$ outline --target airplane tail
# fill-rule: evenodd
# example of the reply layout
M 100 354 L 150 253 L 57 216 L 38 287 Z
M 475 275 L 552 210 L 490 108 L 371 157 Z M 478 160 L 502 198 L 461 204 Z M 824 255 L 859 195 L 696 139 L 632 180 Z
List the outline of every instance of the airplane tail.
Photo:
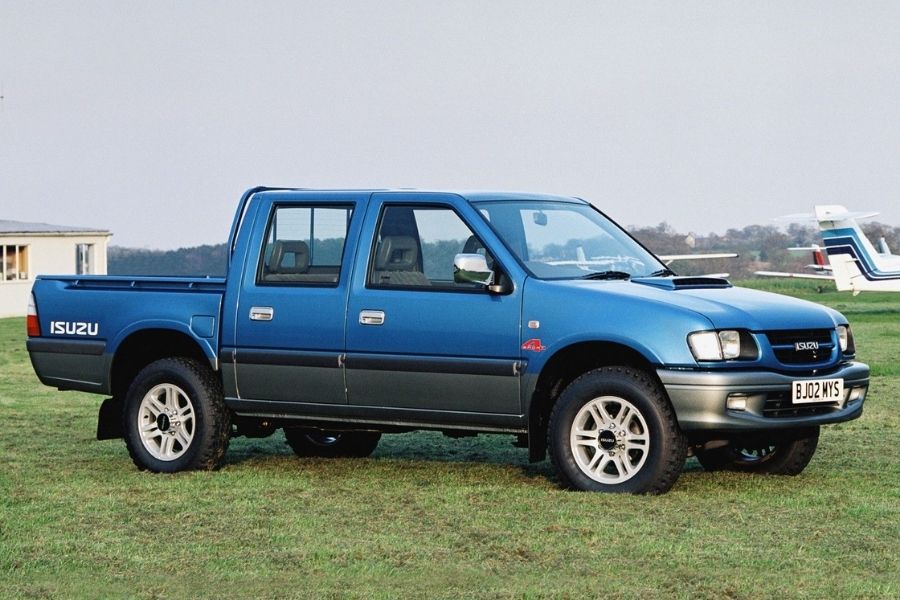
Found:
M 857 219 L 874 216 L 878 213 L 860 213 L 848 211 L 845 207 L 837 205 L 820 205 L 815 207 L 816 216 L 825 245 L 825 250 L 830 263 L 838 290 L 855 292 L 873 290 L 900 290 L 900 257 L 878 252 L 859 227 Z

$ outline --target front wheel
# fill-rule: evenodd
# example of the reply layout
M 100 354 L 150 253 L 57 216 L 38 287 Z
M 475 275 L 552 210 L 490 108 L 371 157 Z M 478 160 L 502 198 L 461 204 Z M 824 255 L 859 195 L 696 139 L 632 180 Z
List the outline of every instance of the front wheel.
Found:
M 548 445 L 551 459 L 564 485 L 574 490 L 659 494 L 668 491 L 678 478 L 686 457 L 687 447 L 685 438 L 678 427 L 674 412 L 659 384 L 643 371 L 628 367 L 603 367 L 580 376 L 566 387 L 553 409 L 548 429 Z
M 196 360 L 183 358 L 169 358 L 153 362 L 138 373 L 126 394 L 123 425 L 126 444 L 133 461 L 138 468 L 155 472 L 175 472 L 185 470 L 210 470 L 218 468 L 223 463 L 229 440 L 231 425 L 230 414 L 224 402 L 221 384 L 208 367 Z
M 696 455 L 699 462 L 707 471 L 725 470 L 793 476 L 802 472 L 811 460 L 816 450 L 819 436 L 819 426 L 766 436 L 733 441 L 723 447 L 698 451 Z

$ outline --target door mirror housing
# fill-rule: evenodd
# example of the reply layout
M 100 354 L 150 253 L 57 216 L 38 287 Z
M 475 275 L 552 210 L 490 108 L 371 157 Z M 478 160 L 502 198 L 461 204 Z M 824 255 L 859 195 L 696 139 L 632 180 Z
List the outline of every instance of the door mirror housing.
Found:
M 480 254 L 457 254 L 454 259 L 453 268 L 455 283 L 474 283 L 490 287 L 493 283 L 494 277 L 493 271 L 489 268 L 485 257 Z

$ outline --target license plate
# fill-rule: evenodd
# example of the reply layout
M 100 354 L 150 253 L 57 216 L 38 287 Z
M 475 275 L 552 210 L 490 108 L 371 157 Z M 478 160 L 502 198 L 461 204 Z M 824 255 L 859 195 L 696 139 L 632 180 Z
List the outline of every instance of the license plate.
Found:
M 794 404 L 825 402 L 841 402 L 843 399 L 843 379 L 839 378 L 833 379 L 807 380 L 798 380 L 791 383 L 791 399 Z

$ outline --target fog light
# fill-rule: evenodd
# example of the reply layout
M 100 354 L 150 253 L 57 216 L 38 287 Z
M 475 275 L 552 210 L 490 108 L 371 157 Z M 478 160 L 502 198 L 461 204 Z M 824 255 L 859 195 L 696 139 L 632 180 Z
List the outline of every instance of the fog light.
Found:
M 847 402 L 854 402 L 864 400 L 867 391 L 867 387 L 864 386 L 860 387 L 854 387 L 851 391 Z
M 730 394 L 727 398 L 726 402 L 726 406 L 728 410 L 733 410 L 742 411 L 746 410 L 747 406 L 747 402 L 748 396 L 743 394 Z

